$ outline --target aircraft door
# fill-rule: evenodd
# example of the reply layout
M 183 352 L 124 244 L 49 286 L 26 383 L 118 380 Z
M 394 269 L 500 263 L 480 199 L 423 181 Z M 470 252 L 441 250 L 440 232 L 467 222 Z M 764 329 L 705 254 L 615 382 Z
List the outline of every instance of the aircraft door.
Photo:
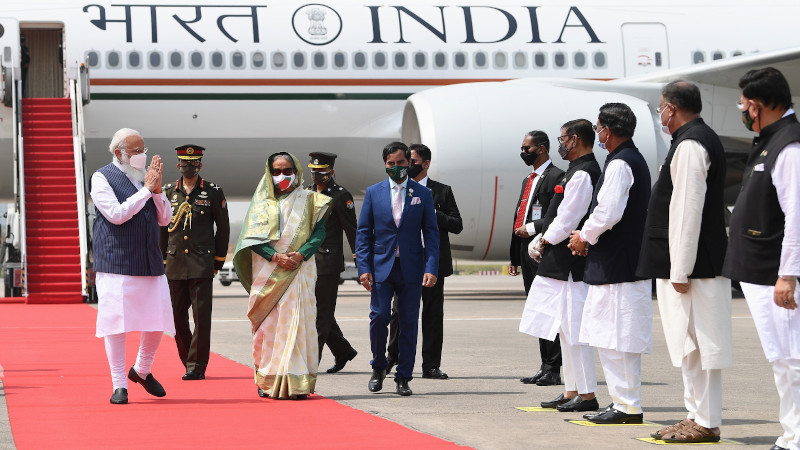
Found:
M 20 32 L 24 47 L 21 50 L 23 57 L 26 49 L 28 54 L 28 68 L 23 67 L 22 75 L 24 84 L 23 97 L 38 98 L 57 98 L 66 96 L 66 83 L 63 46 L 63 30 L 61 26 L 56 27 L 40 28 L 29 25 L 27 28 L 23 22 Z
M 0 97 L 6 106 L 11 106 L 11 96 L 13 88 L 12 81 L 20 79 L 19 40 L 19 31 L 16 19 L 0 17 L 0 64 L 2 67 L 0 90 Z
M 623 47 L 625 63 L 625 77 L 653 72 L 669 68 L 669 53 L 666 28 L 662 23 L 626 23 L 622 25 Z

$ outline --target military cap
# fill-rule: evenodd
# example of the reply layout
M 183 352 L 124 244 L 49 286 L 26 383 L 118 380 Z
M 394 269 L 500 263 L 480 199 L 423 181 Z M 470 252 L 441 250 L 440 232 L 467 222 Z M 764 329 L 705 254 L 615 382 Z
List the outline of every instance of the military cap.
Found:
M 320 169 L 327 168 L 333 168 L 337 155 L 333 153 L 323 152 L 313 152 L 309 154 L 311 159 L 310 163 L 307 167 Z
M 178 147 L 176 147 L 177 155 L 178 159 L 187 160 L 194 160 L 202 158 L 205 148 L 197 145 L 190 144 L 186 144 Z

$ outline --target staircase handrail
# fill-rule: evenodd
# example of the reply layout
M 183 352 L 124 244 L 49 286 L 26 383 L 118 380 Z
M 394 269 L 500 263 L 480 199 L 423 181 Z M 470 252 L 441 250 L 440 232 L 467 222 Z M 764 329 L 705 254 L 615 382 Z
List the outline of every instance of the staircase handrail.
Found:
M 12 85 L 14 91 L 12 95 L 13 131 L 13 140 L 15 167 L 14 168 L 14 183 L 16 207 L 19 212 L 18 219 L 20 221 L 19 225 L 20 259 L 22 270 L 22 296 L 28 297 L 27 268 L 26 208 L 25 195 L 24 158 L 24 142 L 22 132 L 22 108 L 20 103 L 22 98 L 22 83 L 12 78 Z
M 76 182 L 77 210 L 78 217 L 81 275 L 81 291 L 84 298 L 88 298 L 88 261 L 89 257 L 88 244 L 88 235 L 86 191 L 86 182 L 84 169 L 85 163 L 85 142 L 82 87 L 80 80 L 70 79 L 70 90 L 72 117 L 74 163 Z

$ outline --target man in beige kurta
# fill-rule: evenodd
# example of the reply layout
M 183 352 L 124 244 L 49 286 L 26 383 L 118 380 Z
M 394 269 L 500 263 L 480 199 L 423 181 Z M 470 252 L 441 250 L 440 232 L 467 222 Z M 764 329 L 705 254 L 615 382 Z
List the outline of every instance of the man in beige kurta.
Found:
M 725 156 L 719 137 L 700 118 L 701 102 L 699 89 L 691 83 L 679 81 L 665 85 L 658 110 L 663 131 L 672 135 L 672 144 L 651 195 L 645 234 L 637 275 L 656 278 L 656 289 L 659 308 L 671 362 L 682 369 L 685 405 L 688 411 L 688 418 L 654 433 L 653 437 L 670 442 L 715 442 L 719 440 L 722 406 L 721 369 L 732 366 L 731 293 L 730 280 L 720 277 L 727 241 L 724 219 L 724 202 Z

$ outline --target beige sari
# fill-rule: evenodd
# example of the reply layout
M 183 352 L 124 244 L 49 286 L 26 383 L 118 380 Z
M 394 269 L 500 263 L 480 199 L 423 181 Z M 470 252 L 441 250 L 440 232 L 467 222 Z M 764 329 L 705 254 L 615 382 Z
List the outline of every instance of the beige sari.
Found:
M 289 398 L 314 392 L 318 362 L 315 295 L 316 267 L 314 257 L 302 263 L 297 269 L 287 270 L 255 253 L 248 247 L 268 243 L 279 253 L 298 251 L 307 241 L 317 223 L 325 218 L 330 198 L 302 188 L 302 170 L 298 160 L 293 157 L 298 173 L 298 185 L 291 193 L 276 199 L 270 173 L 263 177 L 253 197 L 234 256 L 234 263 L 243 285 L 250 292 L 248 312 L 253 334 L 253 351 L 256 385 L 272 398 Z

